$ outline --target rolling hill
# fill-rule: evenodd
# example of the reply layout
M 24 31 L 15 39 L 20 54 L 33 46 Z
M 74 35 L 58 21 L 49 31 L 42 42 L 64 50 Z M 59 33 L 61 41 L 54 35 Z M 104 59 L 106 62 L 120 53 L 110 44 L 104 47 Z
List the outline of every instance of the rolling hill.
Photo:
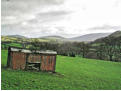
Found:
M 114 38 L 119 37 L 121 36 L 121 31 L 117 31 L 113 33 L 108 36 L 109 37 L 116 37 Z
M 104 39 L 105 41 L 106 38 L 110 39 L 111 38 L 115 39 L 121 37 L 121 31 L 117 31 L 113 33 L 106 37 L 102 38 L 100 38 L 94 41 L 93 43 L 102 43 Z
M 82 41 L 90 42 L 91 41 L 95 41 L 95 40 L 100 38 L 105 37 L 111 34 L 112 33 L 91 33 L 93 34 L 88 34 L 77 37 L 71 38 L 68 39 L 70 40 L 83 42 Z
M 111 36 L 118 36 L 116 37 L 120 36 L 121 31 L 118 31 L 114 33 L 93 33 L 80 36 L 76 37 L 69 38 L 65 38 L 61 36 L 55 36 L 57 35 L 51 36 L 47 36 L 36 38 L 38 39 L 42 39 L 51 40 L 64 41 L 70 41 L 74 42 L 72 41 L 83 42 L 90 42 L 100 39 L 104 38 L 110 35 Z M 10 35 L 6 36 L 1 36 L 4 37 L 16 38 L 25 39 L 35 39 L 33 38 L 28 38 L 24 36 L 20 35 Z
M 41 37 L 39 38 L 52 39 L 58 40 L 69 41 L 73 41 L 84 42 L 88 42 L 93 41 L 99 38 L 105 37 L 111 34 L 112 33 L 91 33 L 93 34 L 88 34 L 76 37 L 69 38 L 65 38 L 60 36 L 49 36 Z
M 40 37 L 38 38 L 47 39 L 51 39 L 62 40 L 67 39 L 61 36 L 55 36 L 57 35 L 53 36 L 48 36 Z
M 56 36 L 49 36 L 39 37 L 42 38 L 62 38 L 63 39 L 65 37 L 58 36 L 54 35 Z
M 9 37 L 20 38 L 27 38 L 27 37 L 20 35 L 6 35 Z

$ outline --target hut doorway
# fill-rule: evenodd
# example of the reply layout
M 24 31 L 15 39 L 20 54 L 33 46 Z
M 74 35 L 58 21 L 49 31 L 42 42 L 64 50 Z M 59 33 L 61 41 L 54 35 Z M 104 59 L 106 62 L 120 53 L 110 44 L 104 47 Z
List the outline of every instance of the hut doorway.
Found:
M 39 54 L 27 54 L 26 65 L 26 69 L 29 70 L 35 70 L 40 71 L 41 63 L 41 55 Z

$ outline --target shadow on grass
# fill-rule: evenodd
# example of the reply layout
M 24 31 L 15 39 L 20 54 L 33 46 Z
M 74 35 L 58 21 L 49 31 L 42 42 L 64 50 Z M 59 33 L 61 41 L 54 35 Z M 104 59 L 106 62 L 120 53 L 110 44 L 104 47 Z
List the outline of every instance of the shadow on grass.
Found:
M 56 76 L 60 78 L 64 77 L 65 75 L 58 72 L 51 72 L 47 71 L 49 72 L 38 70 L 40 71 L 34 70 L 19 70 L 21 69 L 17 70 L 14 70 L 4 65 L 1 65 L 1 71 L 3 69 L 4 70 L 15 71 L 13 72 L 18 71 L 29 72 L 33 73 L 37 73 L 41 72 L 43 74 L 51 75 Z
M 1 69 L 7 69 L 7 66 L 1 64 Z

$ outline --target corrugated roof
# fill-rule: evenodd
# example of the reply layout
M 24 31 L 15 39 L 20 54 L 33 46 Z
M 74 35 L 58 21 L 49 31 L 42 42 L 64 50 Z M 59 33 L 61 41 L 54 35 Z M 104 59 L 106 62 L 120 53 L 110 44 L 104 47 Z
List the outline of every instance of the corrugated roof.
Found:
M 13 51 L 21 52 L 26 53 L 34 53 L 47 54 L 57 54 L 57 52 L 56 51 L 48 50 L 44 51 L 40 51 L 38 50 L 34 52 L 30 50 L 26 49 L 18 48 L 11 47 L 10 50 Z

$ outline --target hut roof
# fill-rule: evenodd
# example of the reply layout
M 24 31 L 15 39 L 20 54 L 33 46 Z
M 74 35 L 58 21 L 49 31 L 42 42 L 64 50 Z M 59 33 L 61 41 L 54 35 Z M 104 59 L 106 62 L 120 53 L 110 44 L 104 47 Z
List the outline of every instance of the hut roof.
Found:
M 26 53 L 33 53 L 46 54 L 57 54 L 57 52 L 56 51 L 48 50 L 44 51 L 40 50 L 36 50 L 36 52 L 34 49 L 34 53 L 32 50 L 20 48 L 14 47 L 10 47 L 10 50 L 13 51 Z

